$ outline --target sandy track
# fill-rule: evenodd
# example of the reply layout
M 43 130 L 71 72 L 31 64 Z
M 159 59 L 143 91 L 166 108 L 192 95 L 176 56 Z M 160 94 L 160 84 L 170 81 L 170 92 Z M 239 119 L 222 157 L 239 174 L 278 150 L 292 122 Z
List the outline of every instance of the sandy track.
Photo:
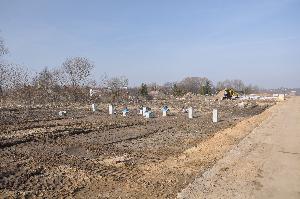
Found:
M 178 198 L 272 198 L 300 198 L 300 104 L 300 98 L 296 97 L 270 109 L 271 116 L 260 126 L 253 131 L 223 158 L 218 161 L 212 168 L 204 173 L 180 193 L 178 194 Z

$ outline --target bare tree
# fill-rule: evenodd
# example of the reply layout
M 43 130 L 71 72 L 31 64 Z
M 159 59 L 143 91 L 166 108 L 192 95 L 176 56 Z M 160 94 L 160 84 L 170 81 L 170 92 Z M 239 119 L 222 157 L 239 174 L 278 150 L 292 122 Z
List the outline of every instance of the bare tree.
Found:
M 29 80 L 28 75 L 28 71 L 19 65 L 7 63 L 2 59 L 3 55 L 7 54 L 8 53 L 8 49 L 5 45 L 4 41 L 1 37 L 0 40 L 0 95 L 3 95 L 4 90 L 13 90 L 18 89 L 22 87 L 26 84 L 27 84 Z
M 195 94 L 199 93 L 200 92 L 200 88 L 205 85 L 207 81 L 211 81 L 208 78 L 204 77 L 187 77 L 181 81 L 179 85 L 182 86 L 185 91 L 194 93 Z
M 222 81 L 217 83 L 217 90 L 222 90 L 226 88 L 232 88 L 236 90 L 237 91 L 244 91 L 245 87 L 245 85 L 243 81 L 238 79 L 230 80 L 226 79 L 228 80 Z
M 57 86 L 56 80 L 53 72 L 46 67 L 42 70 L 42 71 L 36 74 L 33 78 L 34 95 L 34 101 L 40 103 L 47 103 L 54 100 L 55 96 L 56 98 L 55 86 Z
M 224 88 L 225 90 L 225 87 L 223 83 L 224 82 L 218 81 L 220 82 L 217 82 L 216 86 L 216 90 L 219 91 L 223 90 Z
M 232 88 L 233 87 L 232 82 L 231 80 L 227 79 L 224 81 L 223 82 L 223 86 L 226 88 Z
M 147 85 L 147 86 L 150 92 L 151 91 L 155 91 L 159 90 L 159 85 L 157 83 L 153 82 Z
M 128 78 L 125 77 L 125 76 L 122 76 L 118 77 L 113 77 L 109 79 L 107 79 L 104 83 L 104 84 L 112 93 L 112 100 L 118 100 L 121 96 L 122 90 L 127 90 L 128 84 Z
M 3 94 L 3 88 L 8 77 L 8 68 L 6 64 L 5 65 L 4 60 L 2 60 L 2 56 L 8 53 L 8 50 L 4 43 L 4 41 L 0 36 L 0 96 L 4 95 Z
M 246 86 L 245 85 L 244 92 L 246 94 L 256 93 L 260 91 L 260 89 L 257 85 L 253 85 L 250 84 Z
M 72 86 L 80 86 L 84 85 L 87 81 L 88 77 L 91 75 L 91 71 L 94 67 L 94 66 L 87 58 L 81 57 L 76 57 L 72 58 L 69 58 L 63 63 L 63 67 L 69 79 Z
M 51 71 L 53 80 L 56 84 L 60 86 L 64 86 L 67 85 L 68 81 L 68 78 L 64 69 L 65 68 L 59 67 L 61 68 L 56 68 Z
M 25 68 L 18 65 L 12 64 L 5 64 L 0 66 L 0 92 L 1 100 L 4 99 L 4 100 L 10 98 L 14 100 L 20 100 L 20 99 L 24 100 L 22 97 L 25 91 L 23 88 L 29 84 L 29 74 L 27 70 Z
M 10 79 L 9 77 L 10 81 L 9 89 L 19 89 L 23 87 L 23 86 L 28 84 L 29 82 L 29 74 L 28 70 L 24 67 L 19 65 L 13 64 L 11 64 L 9 65 L 10 69 L 10 73 L 9 71 Z
M 0 86 L 2 90 L 11 90 L 19 88 L 23 86 L 29 82 L 29 78 L 28 71 L 22 67 L 14 64 L 0 64 Z
M 107 87 L 113 91 L 118 90 L 122 90 L 120 89 L 124 88 L 128 86 L 128 78 L 125 77 L 125 76 L 122 76 L 118 77 L 113 77 L 107 80 L 106 85 Z
M 232 80 L 232 87 L 237 91 L 244 91 L 245 87 L 245 85 L 243 81 L 242 80 L 234 79 L 236 80 Z
M 176 87 L 179 87 L 179 84 L 176 82 L 167 82 L 161 87 L 160 91 L 161 90 L 164 94 L 169 95 L 174 93 L 173 90 L 174 85 L 176 85 Z M 183 92 L 183 91 L 181 88 L 182 92 Z
M 9 71 L 7 67 L 4 63 L 0 61 L 0 96 L 2 96 L 7 83 L 8 83 L 9 73 Z
M 51 89 L 56 84 L 53 72 L 51 71 L 46 67 L 44 69 L 33 78 L 33 84 L 38 88 L 42 88 L 40 89 L 46 90 Z
M 0 36 L 0 58 L 3 54 L 4 55 L 8 53 L 8 49 L 5 45 L 4 41 Z

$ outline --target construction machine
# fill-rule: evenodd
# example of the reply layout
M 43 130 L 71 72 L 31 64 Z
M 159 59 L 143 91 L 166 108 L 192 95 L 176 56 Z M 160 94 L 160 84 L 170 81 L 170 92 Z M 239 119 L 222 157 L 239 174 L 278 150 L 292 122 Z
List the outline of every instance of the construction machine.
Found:
M 224 90 L 224 94 L 223 99 L 235 99 L 239 98 L 239 94 L 233 89 L 231 88 L 227 88 L 225 89 Z

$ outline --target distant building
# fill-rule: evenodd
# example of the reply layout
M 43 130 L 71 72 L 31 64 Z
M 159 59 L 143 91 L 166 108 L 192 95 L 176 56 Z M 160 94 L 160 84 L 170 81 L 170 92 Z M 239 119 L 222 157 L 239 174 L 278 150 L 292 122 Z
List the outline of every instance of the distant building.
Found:
M 292 96 L 296 96 L 296 91 L 292 90 L 292 92 L 291 90 L 289 95 Z

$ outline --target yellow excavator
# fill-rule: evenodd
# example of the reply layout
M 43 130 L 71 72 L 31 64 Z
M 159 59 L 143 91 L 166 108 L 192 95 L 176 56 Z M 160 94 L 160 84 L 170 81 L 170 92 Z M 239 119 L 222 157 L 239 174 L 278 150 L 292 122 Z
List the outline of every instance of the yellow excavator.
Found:
M 224 95 L 223 99 L 235 99 L 239 98 L 239 94 L 233 89 L 231 88 L 226 88 L 224 91 Z

